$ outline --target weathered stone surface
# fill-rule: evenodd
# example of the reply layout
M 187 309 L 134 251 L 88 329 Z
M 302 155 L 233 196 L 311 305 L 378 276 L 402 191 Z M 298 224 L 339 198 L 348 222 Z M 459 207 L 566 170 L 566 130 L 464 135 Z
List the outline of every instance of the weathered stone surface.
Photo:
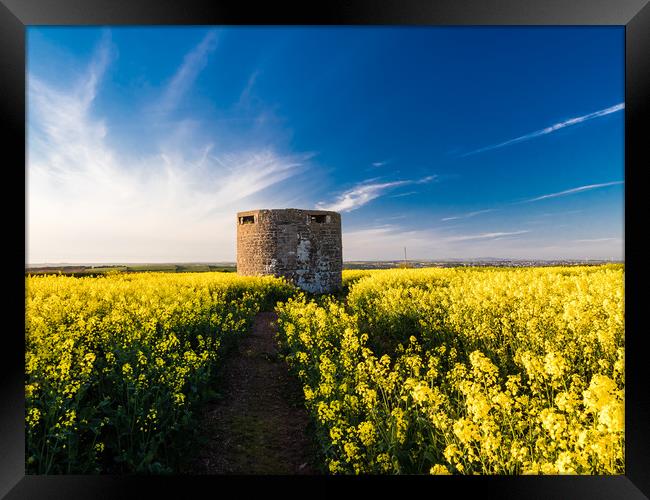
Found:
M 291 209 L 262 209 L 237 213 L 237 273 L 244 276 L 261 275 L 283 276 L 304 290 L 314 293 L 332 293 L 341 289 L 342 253 L 341 220 L 340 214 L 330 211 Z

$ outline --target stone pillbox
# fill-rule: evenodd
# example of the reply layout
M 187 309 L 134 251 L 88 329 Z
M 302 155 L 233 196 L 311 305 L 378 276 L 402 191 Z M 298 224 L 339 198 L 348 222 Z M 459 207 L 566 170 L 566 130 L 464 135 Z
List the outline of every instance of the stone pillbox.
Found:
M 342 252 L 341 219 L 340 213 L 328 211 L 293 209 L 262 209 L 237 213 L 237 274 L 244 276 L 266 275 L 283 276 L 305 291 L 316 293 L 333 293 L 341 290 Z

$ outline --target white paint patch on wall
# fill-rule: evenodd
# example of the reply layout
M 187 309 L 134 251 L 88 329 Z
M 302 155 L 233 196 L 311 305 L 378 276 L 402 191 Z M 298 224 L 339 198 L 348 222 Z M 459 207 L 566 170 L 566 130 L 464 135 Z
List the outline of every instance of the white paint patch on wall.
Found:
M 275 271 L 277 267 L 277 259 L 273 258 L 268 265 L 265 266 L 265 271 L 266 273 L 273 274 Z
M 311 243 L 309 239 L 299 239 L 296 251 L 296 257 L 298 262 L 305 263 L 309 262 L 309 255 L 311 247 Z

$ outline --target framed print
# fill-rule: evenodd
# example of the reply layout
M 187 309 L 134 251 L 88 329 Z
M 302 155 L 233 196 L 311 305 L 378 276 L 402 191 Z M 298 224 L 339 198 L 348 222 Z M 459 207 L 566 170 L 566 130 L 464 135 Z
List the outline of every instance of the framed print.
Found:
M 647 498 L 650 406 L 644 383 L 648 376 L 639 321 L 641 268 L 641 173 L 649 161 L 644 132 L 648 127 L 650 8 L 644 0 L 609 2 L 474 1 L 336 2 L 307 6 L 149 2 L 0 0 L 0 56 L 8 174 L 7 219 L 15 221 L 5 245 L 12 289 L 5 309 L 18 325 L 7 330 L 3 364 L 0 493 L 8 498 L 76 498 L 195 493 L 204 488 L 281 486 L 365 489 L 377 484 L 400 493 L 411 486 L 508 498 Z M 20 253 L 25 268 L 13 270 Z

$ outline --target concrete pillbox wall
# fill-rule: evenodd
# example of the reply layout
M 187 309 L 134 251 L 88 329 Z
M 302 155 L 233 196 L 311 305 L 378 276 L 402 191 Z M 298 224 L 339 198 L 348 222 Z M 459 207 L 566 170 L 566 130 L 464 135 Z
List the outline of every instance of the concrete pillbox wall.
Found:
M 237 213 L 237 273 L 244 276 L 265 275 L 282 276 L 304 290 L 313 293 L 334 293 L 341 289 L 342 255 L 341 218 L 340 213 L 329 211 L 294 209 L 261 209 Z

